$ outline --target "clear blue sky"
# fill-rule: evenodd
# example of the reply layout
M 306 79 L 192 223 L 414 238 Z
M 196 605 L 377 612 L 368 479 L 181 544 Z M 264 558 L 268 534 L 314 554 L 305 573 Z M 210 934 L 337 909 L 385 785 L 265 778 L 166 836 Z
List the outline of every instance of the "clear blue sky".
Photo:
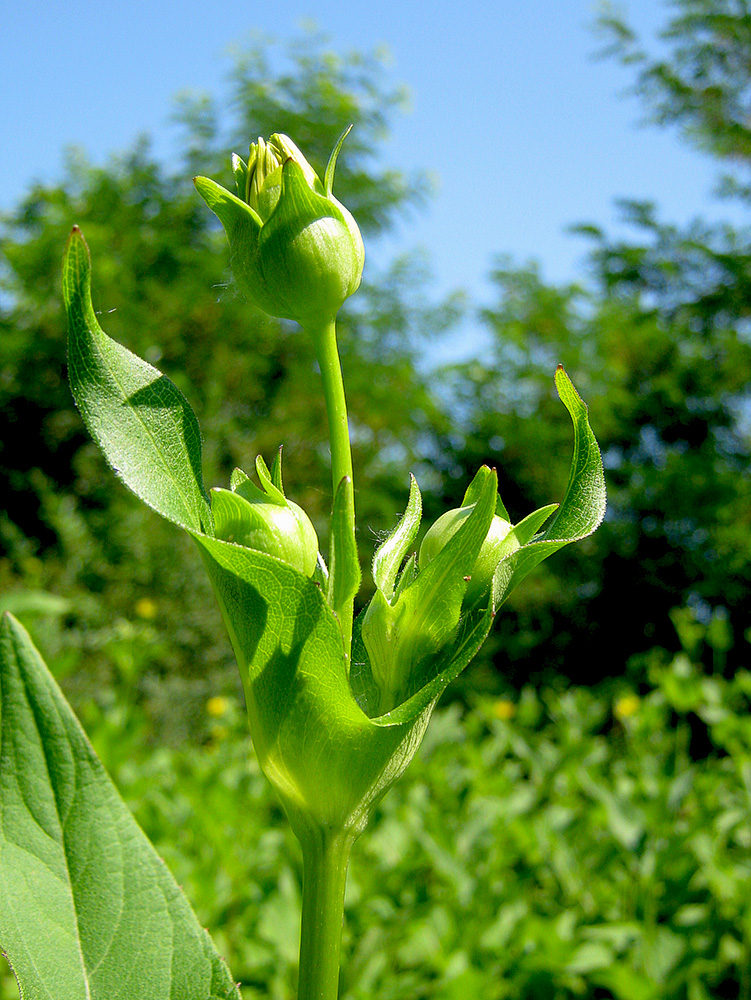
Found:
M 7 0 L 0 37 L 0 209 L 12 208 L 33 179 L 53 180 L 61 175 L 62 151 L 69 144 L 81 146 L 96 163 L 127 147 L 141 131 L 153 134 L 157 149 L 166 153 L 175 137 L 169 125 L 173 97 L 181 88 L 222 94 L 228 65 L 227 48 L 259 30 L 284 38 L 298 32 L 302 20 L 311 17 L 339 50 L 387 45 L 393 56 L 393 81 L 410 87 L 413 110 L 398 124 L 384 154 L 394 166 L 427 168 L 437 176 L 439 190 L 427 213 L 399 235 L 404 244 L 428 247 L 439 287 L 463 286 L 480 299 L 495 254 L 507 251 L 519 262 L 536 257 L 550 280 L 580 279 L 585 244 L 564 231 L 571 222 L 590 221 L 612 228 L 618 218 L 612 202 L 618 196 L 655 199 L 666 219 L 682 222 L 697 214 L 713 216 L 731 211 L 711 198 L 715 169 L 711 161 L 681 142 L 675 132 L 637 126 L 642 112 L 637 100 L 622 96 L 631 79 L 617 64 L 592 59 L 599 43 L 591 31 L 595 7 L 585 0 L 464 0 L 460 4 L 427 0 L 272 0 L 263 4 L 249 0 L 131 0 L 127 3 L 104 0 Z M 665 5 L 659 0 L 634 0 L 627 5 L 633 25 L 650 34 L 665 22 Z

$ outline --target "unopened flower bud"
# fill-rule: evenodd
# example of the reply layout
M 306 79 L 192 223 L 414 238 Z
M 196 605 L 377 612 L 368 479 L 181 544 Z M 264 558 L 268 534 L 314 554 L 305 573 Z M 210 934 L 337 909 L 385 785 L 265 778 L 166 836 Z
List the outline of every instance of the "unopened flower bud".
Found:
M 492 583 L 494 573 L 508 543 L 505 541 L 511 528 L 510 522 L 495 514 L 487 534 L 470 574 L 464 604 L 473 605 L 487 594 Z M 439 553 L 471 514 L 475 505 L 470 504 L 446 512 L 437 519 L 423 538 L 419 554 L 419 563 L 421 570 Z
M 262 481 L 265 490 L 258 489 L 239 469 L 233 475 L 231 491 L 219 488 L 211 489 L 212 511 L 214 516 L 216 536 L 221 539 L 277 557 L 305 575 L 312 576 L 316 567 L 318 555 L 318 541 L 316 531 L 307 515 L 301 507 L 288 499 L 269 481 Z
M 232 270 L 239 285 L 254 304 L 272 316 L 296 320 L 304 326 L 318 326 L 333 319 L 344 301 L 360 284 L 364 261 L 364 250 L 360 232 L 351 214 L 332 194 L 334 170 L 343 135 L 331 155 L 323 183 L 295 144 L 286 135 L 273 134 L 267 142 L 260 138 L 251 146 L 247 165 L 237 154 L 232 157 L 238 197 L 206 177 L 194 178 L 197 190 L 222 222 L 230 243 Z

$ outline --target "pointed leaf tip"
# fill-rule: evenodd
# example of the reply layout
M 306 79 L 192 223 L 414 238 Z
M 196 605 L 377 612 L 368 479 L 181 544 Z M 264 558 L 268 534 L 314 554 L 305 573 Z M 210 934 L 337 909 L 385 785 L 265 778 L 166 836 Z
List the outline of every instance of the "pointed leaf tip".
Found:
M 121 479 L 143 500 L 163 516 L 185 528 L 212 532 L 211 513 L 201 474 L 201 435 L 196 418 L 185 397 L 162 373 L 107 336 L 99 325 L 91 300 L 91 261 L 88 247 L 81 233 L 74 228 L 70 235 L 63 266 L 62 289 L 69 322 L 68 366 L 71 389 L 86 426 Z

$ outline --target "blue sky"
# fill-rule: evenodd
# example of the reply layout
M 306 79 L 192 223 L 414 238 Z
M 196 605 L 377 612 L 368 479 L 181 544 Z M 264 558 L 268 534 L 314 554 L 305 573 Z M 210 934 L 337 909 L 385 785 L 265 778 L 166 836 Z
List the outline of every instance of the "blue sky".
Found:
M 583 0 L 468 0 L 454 5 L 425 0 L 331 0 L 314 4 L 306 0 L 221 0 L 131 0 L 128 4 L 96 0 L 8 0 L 0 40 L 0 209 L 12 208 L 33 179 L 52 180 L 60 176 L 63 148 L 80 145 L 96 163 L 129 145 L 140 132 L 152 133 L 158 150 L 167 155 L 176 136 L 169 124 L 173 96 L 182 89 L 222 94 L 229 65 L 227 50 L 256 30 L 284 38 L 299 32 L 303 19 L 314 19 L 336 49 L 389 47 L 393 82 L 409 86 L 412 111 L 398 123 L 384 153 L 391 165 L 427 169 L 437 177 L 437 193 L 427 211 L 397 235 L 402 245 L 427 247 L 439 288 L 465 287 L 478 299 L 487 295 L 486 277 L 496 254 L 509 253 L 517 262 L 538 259 L 547 278 L 558 281 L 582 278 L 585 243 L 564 231 L 574 221 L 592 221 L 611 229 L 618 228 L 614 199 L 621 196 L 656 200 L 665 219 L 682 223 L 695 215 L 732 217 L 731 208 L 711 198 L 716 171 L 713 162 L 681 141 L 675 131 L 638 127 L 642 109 L 637 100 L 623 96 L 631 77 L 617 64 L 592 58 L 600 43 L 591 30 L 596 7 Z M 665 22 L 666 8 L 660 0 L 634 0 L 626 6 L 634 26 L 650 35 Z

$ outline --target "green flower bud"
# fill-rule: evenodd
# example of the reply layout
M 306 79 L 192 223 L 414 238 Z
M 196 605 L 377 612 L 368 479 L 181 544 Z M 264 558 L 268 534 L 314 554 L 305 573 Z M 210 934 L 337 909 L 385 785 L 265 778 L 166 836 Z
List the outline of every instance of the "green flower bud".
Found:
M 509 521 L 496 514 L 493 518 L 490 527 L 471 571 L 471 578 L 468 584 L 464 603 L 471 606 L 487 595 L 492 583 L 494 573 L 508 544 L 506 540 L 512 526 Z M 470 504 L 446 512 L 437 519 L 423 538 L 419 554 L 419 565 L 421 570 L 436 557 L 473 511 L 475 504 Z
M 377 710 L 381 715 L 399 705 L 431 681 L 441 668 L 442 657 L 455 641 L 463 611 L 468 610 L 466 596 L 469 573 L 477 562 L 499 505 L 496 472 L 482 466 L 464 497 L 474 502 L 465 505 L 466 515 L 456 521 L 451 532 L 443 533 L 438 546 L 419 565 L 413 553 L 398 571 L 418 531 L 421 517 L 421 497 L 416 482 L 412 480 L 406 512 L 393 532 L 382 544 L 374 556 L 373 573 L 376 591 L 362 619 L 361 635 L 368 657 L 372 679 L 379 692 Z M 481 596 L 489 597 L 489 587 Z
M 216 537 L 277 557 L 306 576 L 312 576 L 316 568 L 318 556 L 318 541 L 316 532 L 309 518 L 300 506 L 287 499 L 281 489 L 272 482 L 263 460 L 258 456 L 257 467 L 264 490 L 254 485 L 241 470 L 235 469 L 231 482 L 231 491 L 219 488 L 211 489 L 212 511 L 215 523 Z
M 230 243 L 231 263 L 236 280 L 252 302 L 270 315 L 295 320 L 305 326 L 317 326 L 333 320 L 345 299 L 359 287 L 364 263 L 364 249 L 360 232 L 351 214 L 332 194 L 334 170 L 346 131 L 332 152 L 323 183 L 295 144 L 286 136 L 279 133 L 251 145 L 247 164 L 235 153 L 232 160 L 238 197 L 206 177 L 195 177 L 196 188 L 223 225 Z

